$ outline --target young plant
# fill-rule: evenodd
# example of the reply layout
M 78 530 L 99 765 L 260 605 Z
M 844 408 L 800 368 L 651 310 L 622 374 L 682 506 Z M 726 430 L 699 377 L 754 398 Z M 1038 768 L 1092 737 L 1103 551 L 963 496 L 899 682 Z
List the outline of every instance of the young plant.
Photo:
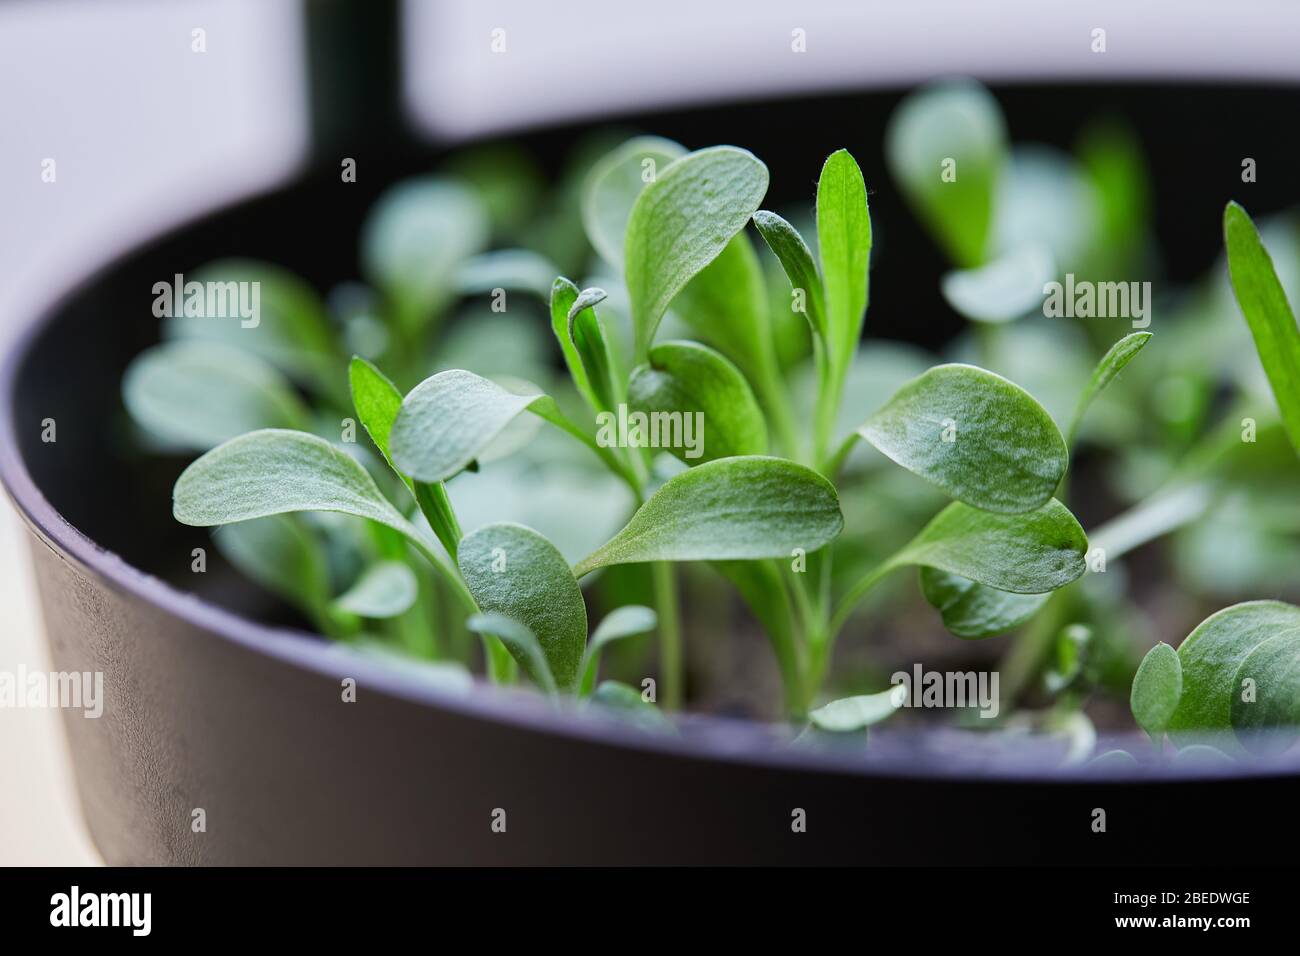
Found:
M 1139 331 L 1114 341 L 1058 418 L 1011 379 L 965 362 L 936 363 L 868 404 L 853 398 L 867 304 L 872 231 L 862 170 L 845 149 L 826 158 L 816 187 L 816 254 L 795 225 L 763 206 L 769 171 L 752 153 L 727 145 L 691 152 L 671 141 L 645 137 L 627 142 L 595 164 L 582 185 L 581 214 L 590 244 L 604 262 L 598 282 L 574 283 L 532 251 L 484 252 L 488 226 L 463 189 L 440 181 L 415 184 L 374 213 L 362 242 L 365 272 L 378 289 L 347 322 L 382 316 L 385 362 L 404 391 L 367 359 L 352 357 L 345 389 L 339 374 L 347 348 L 305 286 L 274 273 L 262 336 L 195 347 L 199 329 L 141 357 L 128 373 L 123 393 L 133 417 L 161 443 L 205 452 L 177 481 L 173 504 L 178 521 L 212 528 L 230 560 L 297 605 L 331 636 L 359 642 L 384 625 L 407 651 L 436 659 L 466 660 L 456 635 L 477 634 L 490 678 L 508 683 L 521 674 L 548 696 L 601 702 L 648 724 L 658 720 L 646 690 L 597 679 L 601 654 L 614 640 L 658 631 L 658 699 L 674 709 L 687 695 L 678 564 L 698 565 L 733 586 L 767 634 L 784 687 L 786 713 L 821 735 L 860 730 L 897 712 L 897 690 L 823 702 L 836 639 L 876 588 L 900 567 L 917 567 L 921 594 L 958 638 L 979 639 L 1017 629 L 1062 593 L 1038 628 L 1045 640 L 1094 632 L 1067 617 L 1077 602 L 1064 590 L 1084 574 L 1090 549 L 1111 560 L 1204 512 L 1211 498 L 1204 472 L 1191 469 L 1163 493 L 1087 535 L 1066 504 L 1069 461 L 1089 410 L 1152 337 Z M 1009 181 L 1001 119 L 975 87 L 945 92 L 890 133 L 895 175 L 960 269 L 944 280 L 948 301 L 978 322 L 1006 324 L 1026 311 L 1024 289 L 1055 273 L 1058 254 L 997 232 Z M 623 527 L 576 562 L 539 531 L 514 521 L 491 521 L 463 531 L 456 495 L 483 479 L 484 464 L 537 429 L 547 429 L 625 489 L 633 505 Z M 546 388 L 425 357 L 436 326 L 456 297 L 508 286 L 543 297 L 565 375 Z M 1233 280 L 1289 428 L 1300 335 L 1250 221 L 1230 208 L 1226 224 Z M 866 491 L 853 464 L 865 447 L 929 485 L 945 503 L 911 527 L 901 546 L 871 556 L 840 502 Z M 1179 651 L 1154 651 L 1132 686 L 1133 713 L 1154 738 L 1208 725 L 1194 700 L 1227 699 L 1190 637 Z M 777 322 L 750 221 L 788 280 L 790 312 L 806 324 L 814 374 L 806 429 L 778 348 Z M 1290 642 L 1250 644 L 1251 680 L 1269 688 L 1268 706 L 1227 715 L 1245 728 L 1286 722 Z M 611 568 L 645 566 L 654 609 L 624 602 L 591 629 L 586 595 Z M 1079 657 L 1059 660 L 1053 717 L 1063 728 L 1082 726 Z M 943 188 L 915 172 L 953 131 L 961 134 L 961 176 Z M 336 441 L 331 419 L 355 414 L 374 450 Z M 300 399 L 301 388 L 327 410 L 325 420 Z

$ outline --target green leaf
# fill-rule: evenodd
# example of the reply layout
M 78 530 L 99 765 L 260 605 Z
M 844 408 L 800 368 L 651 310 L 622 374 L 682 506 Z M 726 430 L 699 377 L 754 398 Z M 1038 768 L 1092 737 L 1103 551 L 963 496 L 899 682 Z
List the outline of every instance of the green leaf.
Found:
M 616 369 L 614 355 L 608 341 L 604 326 L 593 307 L 607 297 L 605 291 L 598 288 L 589 288 L 582 290 L 567 313 L 568 333 L 576 350 L 598 404 L 595 408 L 612 409 L 619 403 L 615 384 L 622 380 Z
M 1093 647 L 1094 633 L 1086 624 L 1074 623 L 1063 628 L 1052 643 L 1050 659 L 1043 674 L 1045 689 L 1049 695 L 1058 695 L 1077 683 L 1084 672 Z
M 553 277 L 560 271 L 546 257 L 528 248 L 496 250 L 471 257 L 460 264 L 456 273 L 456 292 L 462 295 L 478 295 L 492 292 L 496 289 L 523 291 L 533 294 L 544 301 L 549 296 Z
M 525 410 L 532 410 L 544 418 L 558 413 L 553 400 L 543 394 L 521 395 L 511 393 L 495 383 L 466 370 L 452 369 L 437 373 L 416 386 L 404 399 L 392 427 L 390 442 L 392 458 L 400 470 L 418 481 L 431 482 L 443 481 L 456 475 L 472 462 L 510 422 Z
M 1178 650 L 1182 668 L 1183 694 L 1167 729 L 1180 745 L 1203 734 L 1227 734 L 1232 728 L 1234 699 L 1243 691 L 1236 679 L 1240 667 L 1254 651 L 1266 642 L 1281 635 L 1300 632 L 1300 607 L 1278 601 L 1255 601 L 1232 605 L 1208 617 L 1183 641 Z
M 272 593 L 288 601 L 313 617 L 320 617 L 330 600 L 330 581 L 326 554 L 321 544 L 295 515 L 277 515 L 223 526 L 213 531 L 213 538 L 222 555 L 243 574 Z
M 1016 515 L 997 514 L 954 502 L 941 511 L 921 532 L 888 562 L 891 568 L 909 564 L 928 566 L 974 580 L 1000 590 L 1023 594 L 1039 594 L 1058 589 L 1084 574 L 1087 537 L 1069 510 L 1054 499 L 1034 511 Z
M 857 348 L 867 302 L 868 267 L 872 236 L 864 179 L 857 163 L 848 151 L 841 149 L 831 154 L 825 162 L 818 182 L 817 197 L 817 227 L 822 280 L 824 284 L 829 358 L 836 369 L 846 368 Z
M 517 620 L 536 635 L 557 686 L 563 691 L 574 690 L 580 677 L 580 667 L 587 636 L 587 620 L 585 606 L 579 585 L 560 552 L 544 537 L 523 525 L 501 523 L 485 526 L 465 537 L 459 546 L 458 563 L 470 591 L 483 612 L 496 612 Z M 521 666 L 528 670 L 531 663 L 515 654 Z M 505 635 L 497 634 L 508 645 Z
M 134 421 L 154 438 L 169 446 L 181 449 L 205 451 L 235 436 L 262 428 L 297 428 L 306 423 L 308 412 L 291 386 L 276 369 L 252 354 L 214 342 L 176 341 L 151 348 L 137 356 L 127 368 L 122 382 L 123 400 Z
M 1267 754 L 1288 750 L 1300 734 L 1300 629 L 1279 634 L 1258 644 L 1239 665 L 1234 678 L 1234 691 L 1231 697 L 1231 722 L 1238 740 L 1250 751 Z M 1253 683 L 1253 696 L 1243 693 L 1248 681 Z
M 497 638 L 505 647 L 538 687 L 548 694 L 556 694 L 558 689 L 540 641 L 528 627 L 515 619 L 500 613 L 485 613 L 471 616 L 466 622 L 467 629 L 474 633 Z
M 1224 216 L 1224 230 L 1230 276 L 1236 298 L 1253 336 L 1260 360 L 1271 386 L 1293 447 L 1300 453 L 1300 330 L 1268 253 L 1253 222 L 1242 207 L 1234 202 L 1227 204 Z
M 921 590 L 927 601 L 940 612 L 945 628 L 954 635 L 966 639 L 980 639 L 1004 633 L 1025 623 L 1045 604 L 1051 593 L 1019 594 L 998 590 L 965 578 L 930 567 L 921 567 L 920 572 Z
M 890 717 L 902 706 L 908 695 L 908 687 L 904 684 L 897 684 L 888 690 L 874 694 L 849 697 L 836 700 L 810 712 L 809 717 L 811 724 L 819 730 L 839 733 L 863 730 Z
M 1131 709 L 1136 723 L 1154 740 L 1160 740 L 1178 706 L 1183 687 L 1182 670 L 1179 655 L 1170 645 L 1162 642 L 1155 645 L 1144 657 L 1133 679 L 1130 696 Z
M 767 452 L 767 435 L 765 419 L 745 378 L 735 366 L 719 353 L 705 346 L 689 341 L 675 341 L 660 344 L 651 349 L 649 364 L 634 369 L 628 387 L 628 403 L 631 409 L 649 415 L 680 415 L 681 427 L 676 431 L 684 440 L 666 446 L 668 451 L 689 465 L 740 455 L 761 455 Z M 684 439 L 687 425 L 692 421 L 701 423 L 692 427 L 695 447 L 687 447 Z
M 1066 432 L 1066 441 L 1068 446 L 1073 447 L 1075 436 L 1086 412 L 1092 402 L 1147 343 L 1151 337 L 1151 333 L 1142 331 L 1129 334 L 1115 342 L 1098 363 L 1093 372 L 1088 383 L 1080 397 Z
M 603 619 L 587 643 L 580 668 L 582 679 L 580 693 L 590 694 L 596 678 L 601 654 L 606 645 L 615 641 L 649 632 L 657 627 L 657 614 L 649 608 L 638 605 L 628 605 L 616 609 Z
M 581 356 L 570 334 L 569 314 L 580 294 L 578 287 L 564 276 L 555 278 L 551 291 L 550 310 L 552 330 L 560 346 L 565 362 L 575 386 L 590 407 L 596 412 L 604 407 L 589 378 Z
M 204 454 L 187 468 L 177 480 L 173 494 L 173 514 L 179 522 L 193 526 L 216 526 L 284 513 L 308 511 L 341 512 L 372 520 L 397 530 L 427 553 L 429 542 L 381 493 L 367 471 L 354 459 L 322 438 L 299 431 L 268 429 L 237 437 Z
M 1044 285 L 1054 279 L 1057 271 L 1050 252 L 1045 246 L 1031 245 L 1021 247 L 986 264 L 968 269 L 949 271 L 941 280 L 941 290 L 945 299 L 953 309 L 968 319 L 989 323 L 1007 323 L 1042 306 Z
M 444 485 L 440 482 L 414 481 L 400 470 L 392 459 L 389 448 L 392 429 L 401 406 L 402 398 L 397 388 L 370 363 L 359 357 L 354 357 L 349 370 L 353 401 L 363 425 L 395 473 L 410 487 L 421 510 L 443 546 L 454 560 L 461 532 Z
M 395 470 L 389 451 L 390 435 L 402 402 L 401 392 L 376 366 L 360 356 L 353 356 L 349 366 L 349 382 L 354 407 L 363 426 L 380 452 Z
M 738 457 L 709 462 L 673 476 L 642 505 L 618 534 L 575 567 L 574 573 L 580 577 L 602 566 L 656 561 L 741 560 L 789 556 L 796 547 L 812 553 L 837 537 L 844 523 L 834 487 L 816 472 L 784 459 L 761 457 Z
M 220 342 L 258 356 L 299 383 L 308 384 L 328 395 L 337 395 L 338 346 L 324 306 L 314 289 L 293 273 L 270 264 L 254 260 L 230 259 L 215 261 L 185 276 L 186 286 L 197 283 L 206 290 L 225 291 L 225 307 L 214 298 L 215 316 L 206 307 L 202 314 L 185 315 L 180 304 L 174 302 L 172 317 L 166 320 L 163 334 L 170 339 L 197 339 L 206 342 Z M 245 318 L 238 297 L 240 288 L 246 297 L 256 294 L 257 318 Z
M 735 236 L 715 259 L 690 281 L 673 302 L 673 310 L 700 339 L 733 361 L 751 383 L 768 414 L 774 418 L 784 412 L 784 399 L 771 331 L 768 296 L 760 262 L 748 237 L 742 233 Z
M 490 227 L 483 206 L 473 191 L 454 180 L 436 177 L 423 177 L 402 182 L 382 194 L 362 226 L 361 253 L 363 271 L 369 281 L 386 295 L 393 306 L 397 325 L 410 333 L 418 330 L 442 309 L 456 288 L 456 275 L 466 260 L 486 246 Z
M 965 269 L 982 264 L 988 254 L 997 201 L 998 181 L 1006 159 L 1006 131 L 999 105 L 985 88 L 969 80 L 938 84 L 906 97 L 891 118 L 886 134 L 886 160 L 903 193 L 956 265 Z
M 584 184 L 581 209 L 584 227 L 591 245 L 604 260 L 617 269 L 622 269 L 624 245 L 629 217 L 637 198 L 649 182 L 657 178 L 659 172 L 688 152 L 678 143 L 663 138 L 646 136 L 634 138 L 624 143 L 594 164 Z
M 637 689 L 616 681 L 608 680 L 602 682 L 589 697 L 589 705 L 616 717 L 623 719 L 644 730 L 656 732 L 671 732 L 675 730 L 675 726 L 670 719 L 653 704 L 645 700 Z
M 1030 394 L 1005 378 L 974 366 L 953 364 L 936 366 L 903 387 L 857 431 L 860 435 L 891 459 L 960 500 L 981 509 L 1003 513 L 1027 512 L 1049 501 L 1065 472 L 1069 457 L 1064 440 L 1050 416 Z
M 768 185 L 767 168 L 748 151 L 726 145 L 693 152 L 672 163 L 638 195 L 629 218 L 625 242 L 625 274 L 631 305 L 637 357 L 645 357 L 658 326 L 671 301 L 689 281 L 718 256 L 759 207 Z
M 418 594 L 418 585 L 414 572 L 404 563 L 397 561 L 381 561 L 365 570 L 353 585 L 332 603 L 335 610 L 367 618 L 378 619 L 397 617 L 409 609 L 414 603 Z
M 777 214 L 761 209 L 753 217 L 754 224 L 769 247 L 779 260 L 793 290 L 802 290 L 804 294 L 804 313 L 813 332 L 826 342 L 829 336 L 822 281 L 812 254 L 805 241 L 795 227 Z

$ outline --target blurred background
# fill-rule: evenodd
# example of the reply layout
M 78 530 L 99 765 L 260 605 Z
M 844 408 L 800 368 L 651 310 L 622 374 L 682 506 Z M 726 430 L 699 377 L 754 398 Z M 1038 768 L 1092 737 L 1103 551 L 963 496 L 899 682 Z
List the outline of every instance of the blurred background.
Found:
M 461 0 L 358 4 L 288 0 L 19 0 L 0 5 L 0 336 L 6 336 L 68 285 L 137 241 L 234 200 L 282 184 L 313 160 L 336 170 L 340 154 L 357 157 L 363 191 L 372 196 L 384 183 L 366 173 L 422 169 L 430 150 L 496 134 L 523 132 L 552 174 L 565 145 L 540 127 L 610 118 L 698 147 L 718 140 L 720 128 L 776 166 L 803 157 L 777 198 L 810 197 L 818 157 L 840 144 L 860 151 L 868 183 L 888 181 L 879 156 L 883 125 L 899 91 L 942 75 L 972 75 L 995 85 L 1013 135 L 1067 146 L 1089 116 L 1123 114 L 1141 138 L 1157 188 L 1151 216 L 1173 280 L 1189 281 L 1211 267 L 1219 251 L 1217 212 L 1239 189 L 1239 159 L 1248 153 L 1260 162 L 1251 211 L 1274 212 L 1292 202 L 1295 96 L 1272 91 L 1300 79 L 1300 4 L 1259 0 L 1248 9 L 1212 2 L 1075 4 L 1050 0 L 1006 0 L 993 10 L 958 1 L 827 2 L 662 0 L 651 9 L 590 0 L 488 2 Z M 0 864 L 93 862 L 95 857 L 76 814 L 57 711 L 0 710 Z M 0 592 L 6 611 L 0 642 L 0 670 L 47 669 L 18 517 L 0 508 Z M 873 284 L 872 333 L 933 346 L 946 341 L 962 323 L 940 304 L 937 263 L 920 266 L 920 300 L 903 285 Z M 871 201 L 894 230 L 883 248 L 912 249 L 925 241 L 887 191 Z M 401 29 L 400 55 L 387 70 L 357 68 L 391 52 L 378 39 L 395 24 Z M 365 5 L 372 31 L 349 29 L 349 15 Z M 1088 40 L 1097 27 L 1107 30 L 1106 54 L 1093 54 Z M 1161 198 L 1204 192 L 1195 209 Z M 322 262 L 355 254 L 313 248 Z M 55 181 L 41 179 L 47 159 L 55 160 Z M 803 33 L 805 53 L 791 49 L 796 30 Z M 406 122 L 418 140 L 397 135 Z M 1241 89 L 1269 90 L 1243 100 Z M 886 90 L 883 100 L 856 94 Z

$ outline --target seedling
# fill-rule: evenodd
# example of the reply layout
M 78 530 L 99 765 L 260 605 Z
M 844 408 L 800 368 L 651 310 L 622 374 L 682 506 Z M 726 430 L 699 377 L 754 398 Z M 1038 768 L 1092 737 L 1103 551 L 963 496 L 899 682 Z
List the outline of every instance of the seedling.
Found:
M 733 586 L 768 636 L 784 686 L 786 714 L 820 734 L 855 732 L 890 716 L 898 708 L 894 691 L 826 702 L 822 695 L 837 638 L 868 598 L 896 569 L 916 567 L 922 595 L 954 636 L 974 640 L 1005 633 L 1031 619 L 1082 575 L 1093 544 L 1111 561 L 1205 510 L 1179 507 L 1177 521 L 1146 505 L 1087 535 L 1066 504 L 1068 463 L 1092 406 L 1153 337 L 1144 330 L 1115 339 L 1058 419 L 1031 393 L 1000 374 L 962 361 L 925 368 L 879 402 L 855 408 L 848 400 L 868 305 L 871 220 L 859 163 L 845 149 L 823 163 L 816 194 L 816 252 L 794 224 L 762 207 L 769 171 L 756 156 L 732 145 L 689 151 L 661 138 L 633 139 L 598 162 L 586 176 L 581 214 L 591 246 L 605 262 L 600 287 L 563 277 L 535 252 L 484 251 L 490 222 L 463 185 L 436 180 L 399 189 L 382 202 L 362 237 L 365 272 L 378 289 L 343 324 L 378 320 L 390 346 L 379 364 L 354 356 L 341 387 L 344 345 L 307 289 L 280 273 L 263 273 L 266 319 L 256 341 L 235 337 L 200 351 L 193 342 L 212 333 L 191 328 L 129 370 L 123 392 L 136 421 L 158 441 L 204 452 L 175 483 L 174 516 L 186 525 L 215 527 L 229 557 L 343 640 L 372 639 L 376 631 L 411 653 L 440 660 L 469 660 L 457 635 L 477 635 L 489 677 L 504 684 L 522 677 L 553 698 L 577 698 L 628 709 L 642 723 L 659 724 L 645 693 L 623 684 L 597 682 L 601 656 L 613 642 L 655 631 L 660 702 L 676 708 L 686 696 L 677 564 L 705 564 Z M 979 322 L 1007 324 L 1024 311 L 1024 286 L 1055 274 L 1054 258 L 1031 244 L 1001 247 L 994 230 L 1005 160 L 1001 127 L 974 88 L 942 100 L 943 110 L 957 110 L 970 148 L 956 201 L 911 174 L 908 157 L 933 152 L 933 116 L 904 117 L 890 147 L 906 190 L 961 271 L 945 281 L 949 301 Z M 1286 665 L 1298 642 L 1249 623 L 1300 610 L 1244 604 L 1210 618 L 1175 652 L 1164 644 L 1140 668 L 1131 690 L 1135 719 L 1154 738 L 1210 726 L 1252 729 L 1300 719 Z M 507 520 L 479 524 L 466 534 L 454 499 L 490 459 L 544 428 L 570 443 L 589 467 L 621 484 L 632 506 L 623 526 L 584 556 L 567 556 L 542 532 Z M 543 297 L 566 377 L 546 387 L 446 366 L 425 378 L 418 358 L 456 295 L 510 287 Z M 1229 208 L 1228 247 L 1234 282 L 1294 441 L 1300 416 L 1300 335 L 1245 214 Z M 883 556 L 864 557 L 841 499 L 855 487 L 853 462 L 866 446 L 923 482 L 943 504 L 907 541 Z M 791 308 L 806 324 L 816 381 L 802 406 L 781 364 L 759 248 L 746 232 L 751 221 L 789 282 Z M 618 606 L 592 629 L 587 609 L 594 582 L 622 566 L 647 566 L 653 608 Z M 1250 709 L 1231 701 L 1221 653 L 1197 655 L 1217 640 L 1198 635 L 1222 614 L 1242 641 L 1228 677 L 1249 676 L 1268 690 L 1267 705 Z M 339 442 L 299 398 L 299 387 L 332 415 L 355 415 L 373 447 Z M 703 422 L 701 441 L 643 441 L 628 421 L 662 424 L 671 436 L 682 415 Z M 1156 503 L 1206 491 L 1189 470 Z M 1053 717 L 1062 727 L 1087 721 L 1071 707 Z M 1060 660 L 1057 694 L 1076 678 Z M 1056 621 L 1049 634 L 1092 633 Z M 204 397 L 232 396 L 192 413 Z

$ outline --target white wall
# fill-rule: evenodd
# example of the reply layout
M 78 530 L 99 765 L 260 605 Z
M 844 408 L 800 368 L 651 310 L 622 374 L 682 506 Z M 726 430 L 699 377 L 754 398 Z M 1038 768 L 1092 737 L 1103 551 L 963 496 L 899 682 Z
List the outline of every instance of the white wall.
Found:
M 0 339 L 56 289 L 56 277 L 92 269 L 100 259 L 174 219 L 222 203 L 239 194 L 276 183 L 303 157 L 306 144 L 299 5 L 293 0 L 44 0 L 0 4 Z M 78 864 L 97 860 L 75 807 L 57 711 L 0 709 L 0 864 Z M 27 563 L 25 532 L 8 504 L 0 505 L 0 671 L 48 670 Z M 207 53 L 191 52 L 194 28 L 205 29 Z M 42 160 L 54 158 L 56 181 L 42 182 Z

